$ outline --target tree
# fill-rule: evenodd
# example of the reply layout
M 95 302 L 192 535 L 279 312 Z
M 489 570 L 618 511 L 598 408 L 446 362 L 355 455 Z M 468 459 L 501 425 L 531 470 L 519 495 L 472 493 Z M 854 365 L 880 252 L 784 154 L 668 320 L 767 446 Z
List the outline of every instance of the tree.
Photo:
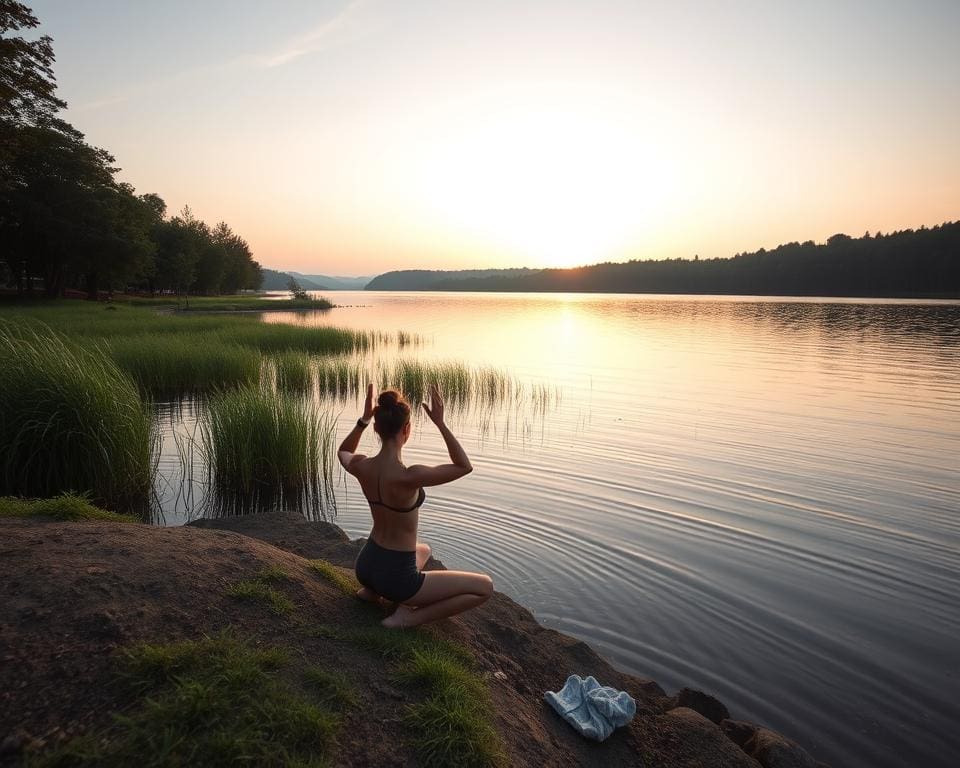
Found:
M 297 300 L 309 300 L 309 294 L 292 275 L 288 281 L 287 288 L 291 293 L 293 298 Z
M 87 144 L 81 133 L 62 121 L 52 118 L 39 125 L 16 125 L 8 121 L 0 121 L 0 137 L 16 145 L 15 150 L 0 157 L 0 176 L 7 181 L 0 189 L 0 245 L 10 261 L 29 274 L 43 277 L 46 293 L 50 296 L 61 295 L 64 287 L 83 268 L 76 258 L 96 240 L 105 237 L 103 215 L 105 205 L 120 188 L 114 179 L 114 159 L 106 151 Z
M 77 243 L 74 256 L 76 265 L 91 299 L 96 299 L 100 289 L 121 290 L 133 281 L 149 276 L 154 267 L 153 257 L 157 246 L 151 238 L 152 228 L 156 221 L 155 209 L 147 202 L 135 195 L 131 186 L 126 184 L 118 184 L 113 187 L 102 188 L 98 193 L 94 219 L 90 221 L 87 230 Z
M 258 288 L 262 280 L 262 275 L 259 265 L 253 261 L 249 246 L 243 238 L 233 232 L 225 222 L 219 222 L 213 230 L 212 235 L 214 242 L 222 249 L 224 256 L 224 265 L 220 289 L 224 293 L 235 293 L 244 288 Z
M 54 56 L 51 37 L 45 35 L 36 40 L 27 40 L 20 35 L 8 36 L 9 32 L 36 28 L 39 22 L 30 9 L 21 3 L 10 0 L 0 0 L 0 119 L 10 120 L 16 123 L 36 123 L 53 115 L 56 111 L 65 107 L 65 102 L 55 96 L 56 83 L 53 71 Z
M 154 227 L 153 238 L 156 244 L 156 258 L 155 285 L 162 290 L 173 290 L 178 296 L 187 292 L 195 280 L 196 268 L 199 259 L 198 224 L 189 207 L 185 206 L 180 215 L 167 221 L 162 221 Z

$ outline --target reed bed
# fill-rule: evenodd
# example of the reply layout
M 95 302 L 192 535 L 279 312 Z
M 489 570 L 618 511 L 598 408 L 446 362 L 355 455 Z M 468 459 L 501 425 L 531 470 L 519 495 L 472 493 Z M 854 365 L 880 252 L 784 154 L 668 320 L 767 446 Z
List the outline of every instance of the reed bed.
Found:
M 261 355 L 255 350 L 233 343 L 211 343 L 203 334 L 163 335 L 145 334 L 118 338 L 108 343 L 108 348 L 116 363 L 132 377 L 142 392 L 157 397 L 180 397 L 199 394 L 203 392 L 256 382 L 261 370 Z
M 284 392 L 275 392 L 261 385 L 252 385 L 221 393 L 212 398 L 200 425 L 201 452 L 207 469 L 208 505 L 214 514 L 227 515 L 288 508 L 323 520 L 336 509 L 333 488 L 333 467 L 334 453 L 332 444 L 335 421 L 329 414 L 321 411 L 313 400 Z
M 416 360 L 399 359 L 378 365 L 377 377 L 382 387 L 395 387 L 413 402 L 426 399 L 433 384 L 438 385 L 446 401 L 458 406 L 463 406 L 475 401 L 491 403 L 501 402 L 511 397 L 517 386 L 516 381 L 506 372 L 492 367 L 474 368 L 458 362 L 427 362 Z
M 87 494 L 93 503 L 113 511 L 147 514 L 155 467 L 152 458 L 155 435 L 152 418 L 133 380 L 123 372 L 102 348 L 78 345 L 45 327 L 29 327 L 17 324 L 0 324 L 0 459 L 0 495 L 50 497 L 69 492 Z
M 353 360 L 348 357 L 337 357 L 333 358 L 322 358 L 316 361 L 316 376 L 319 389 L 324 394 L 342 398 L 359 393 L 366 385 L 368 378 L 364 367 L 359 361 Z
M 275 385 L 278 390 L 290 392 L 306 392 L 312 388 L 314 377 L 313 364 L 311 356 L 305 353 L 294 351 L 286 351 L 273 356 L 273 365 Z
M 318 354 L 332 354 L 368 350 L 377 345 L 397 342 L 396 334 L 338 328 L 329 326 L 311 327 L 262 322 L 257 313 L 176 313 L 126 304 L 104 304 L 78 301 L 55 304 L 11 304 L 3 307 L 4 316 L 24 322 L 38 322 L 60 331 L 68 336 L 110 340 L 125 336 L 203 334 L 211 344 L 230 342 L 267 352 L 296 350 Z

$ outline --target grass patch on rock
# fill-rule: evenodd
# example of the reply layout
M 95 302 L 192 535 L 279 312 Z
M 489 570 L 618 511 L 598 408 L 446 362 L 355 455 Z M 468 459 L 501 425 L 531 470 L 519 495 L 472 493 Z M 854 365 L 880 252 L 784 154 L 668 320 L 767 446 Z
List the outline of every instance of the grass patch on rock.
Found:
M 244 600 L 260 601 L 267 604 L 276 614 L 285 615 L 294 610 L 295 605 L 287 596 L 275 588 L 272 584 L 289 580 L 289 576 L 280 568 L 276 566 L 271 566 L 261 570 L 254 578 L 237 581 L 228 587 L 226 592 L 229 596 Z
M 307 668 L 303 675 L 304 679 L 316 692 L 321 701 L 330 706 L 338 709 L 355 706 L 358 702 L 358 697 L 346 674 L 339 671 L 332 671 L 320 666 L 313 665 Z
M 8 496 L 0 498 L 0 518 L 48 518 L 61 521 L 72 521 L 89 520 L 130 523 L 137 522 L 135 516 L 121 514 L 105 510 L 95 506 L 86 498 L 76 494 L 66 493 L 49 499 L 26 499 Z
M 310 567 L 316 572 L 342 592 L 349 596 L 353 596 L 359 588 L 359 584 L 354 579 L 347 575 L 344 569 L 339 568 L 324 560 L 317 559 L 309 561 Z
M 329 697 L 308 695 L 312 682 L 308 673 L 303 690 L 289 682 L 289 655 L 278 648 L 255 648 L 230 635 L 156 645 L 140 645 L 123 653 L 120 685 L 139 699 L 135 708 L 115 717 L 114 725 L 102 733 L 69 742 L 53 751 L 27 760 L 27 764 L 43 766 L 138 766 L 142 768 L 165 768 L 175 766 L 326 766 L 334 753 L 339 717 L 327 704 Z
M 328 639 L 353 644 L 378 655 L 389 663 L 391 677 L 417 696 L 418 701 L 409 705 L 403 719 L 410 730 L 410 743 L 417 755 L 418 765 L 427 768 L 487 768 L 504 764 L 505 758 L 501 740 L 495 728 L 493 711 L 486 683 L 477 671 L 474 659 L 466 648 L 425 631 L 398 631 L 376 626 L 342 628 L 321 624 L 314 629 L 315 633 Z

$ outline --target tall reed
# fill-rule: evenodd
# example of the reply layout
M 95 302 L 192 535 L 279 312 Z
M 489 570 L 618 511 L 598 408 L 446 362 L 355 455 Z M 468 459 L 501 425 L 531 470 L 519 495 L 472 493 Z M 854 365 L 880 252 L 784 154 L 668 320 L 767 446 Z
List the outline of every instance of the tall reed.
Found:
M 48 328 L 1 324 L 0 329 L 0 463 L 0 495 L 47 497 L 69 492 L 88 494 L 94 503 L 111 510 L 146 515 L 155 467 L 150 456 L 155 438 L 151 415 L 141 399 L 135 384 L 101 348 L 77 346 Z
M 515 383 L 511 377 L 503 371 L 489 367 L 476 369 L 458 362 L 426 362 L 418 360 L 398 359 L 391 362 L 379 364 L 377 373 L 381 386 L 397 388 L 413 401 L 425 399 L 432 384 L 437 384 L 446 400 L 452 404 L 462 406 L 474 400 L 489 402 L 507 399 L 513 392 Z
M 307 392 L 312 386 L 314 377 L 312 360 L 309 354 L 295 351 L 284 351 L 273 356 L 273 364 L 275 375 L 275 383 L 278 390 L 293 392 Z
M 254 382 L 258 379 L 262 360 L 257 351 L 233 343 L 217 341 L 213 344 L 204 334 L 188 333 L 180 334 L 123 336 L 108 342 L 110 352 L 120 367 L 130 374 L 143 392 L 158 397 L 172 397 L 196 394 L 210 390 Z
M 342 397 L 358 393 L 367 384 L 367 377 L 360 362 L 342 356 L 319 359 L 316 363 L 317 380 L 320 391 L 324 394 Z
M 333 451 L 331 446 L 336 421 L 311 399 L 283 392 L 275 392 L 266 387 L 251 385 L 221 393 L 212 398 L 200 423 L 201 447 L 208 474 L 207 503 L 215 514 L 243 514 L 264 510 L 289 509 L 324 519 L 335 511 L 333 488 Z

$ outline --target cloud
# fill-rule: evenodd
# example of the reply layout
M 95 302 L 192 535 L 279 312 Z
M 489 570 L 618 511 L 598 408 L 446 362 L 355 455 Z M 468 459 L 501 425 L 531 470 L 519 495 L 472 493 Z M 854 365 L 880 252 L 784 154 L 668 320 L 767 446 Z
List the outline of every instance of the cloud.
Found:
M 175 72 L 153 80 L 134 84 L 112 94 L 107 94 L 101 98 L 75 105 L 71 104 L 68 110 L 73 113 L 89 112 L 115 105 L 178 83 L 192 82 L 211 74 L 226 72 L 273 68 L 285 65 L 303 56 L 363 37 L 371 31 L 373 25 L 371 17 L 364 13 L 371 3 L 366 0 L 350 0 L 334 15 L 303 35 L 292 38 L 276 50 L 267 54 L 242 55 L 222 62 L 207 64 Z
M 351 0 L 337 14 L 326 20 L 309 32 L 292 39 L 275 52 L 258 57 L 258 65 L 263 68 L 272 68 L 284 65 L 300 57 L 323 50 L 335 44 L 360 37 L 369 29 L 363 18 L 363 11 L 367 4 L 364 0 Z

